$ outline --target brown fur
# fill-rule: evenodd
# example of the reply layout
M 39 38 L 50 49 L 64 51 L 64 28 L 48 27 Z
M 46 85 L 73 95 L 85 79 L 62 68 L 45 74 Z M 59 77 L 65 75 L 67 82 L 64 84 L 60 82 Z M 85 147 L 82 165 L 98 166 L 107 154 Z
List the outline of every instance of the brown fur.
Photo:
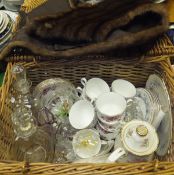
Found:
M 152 40 L 163 33 L 168 29 L 168 22 L 165 7 L 159 4 L 145 3 L 145 1 L 133 0 L 130 1 L 126 0 L 121 1 L 111 0 L 107 0 L 102 3 L 93 7 L 79 7 L 75 9 L 66 8 L 65 12 L 62 8 L 60 13 L 38 17 L 39 13 L 36 15 L 29 14 L 30 18 L 28 24 L 20 30 L 16 34 L 13 40 L 6 49 L 2 52 L 1 57 L 7 53 L 11 48 L 16 46 L 25 47 L 32 51 L 33 53 L 46 56 L 67 57 L 91 54 L 99 54 L 109 52 L 120 49 L 144 44 L 148 41 Z M 50 4 L 52 0 L 48 0 Z M 44 9 L 47 7 L 45 3 Z

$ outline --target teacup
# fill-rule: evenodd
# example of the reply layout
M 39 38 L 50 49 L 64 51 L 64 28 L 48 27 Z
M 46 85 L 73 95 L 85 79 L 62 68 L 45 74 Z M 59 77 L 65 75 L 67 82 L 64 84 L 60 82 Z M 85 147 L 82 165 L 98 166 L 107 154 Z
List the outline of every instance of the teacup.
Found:
M 109 156 L 107 161 L 110 162 L 116 162 L 114 161 L 123 162 L 134 162 L 147 161 L 151 161 L 156 150 L 158 146 L 159 140 L 156 132 L 154 127 L 148 123 L 143 121 L 134 120 L 130 122 L 129 122 L 124 126 L 120 135 L 115 141 L 115 148 L 114 146 L 115 151 Z
M 98 121 L 99 125 L 106 131 L 109 132 L 114 132 L 120 129 L 121 126 L 122 128 L 122 125 L 126 122 L 122 121 L 118 121 L 115 125 L 109 125 L 105 123 L 101 122 L 103 121 Z
M 69 112 L 69 121 L 73 128 L 78 129 L 93 128 L 95 126 L 97 118 L 96 120 L 96 117 L 95 110 L 92 104 L 89 102 L 85 100 L 80 100 L 73 104 Z
M 113 81 L 111 87 L 112 91 L 117 93 L 123 96 L 127 99 L 129 99 L 133 98 L 136 94 L 136 89 L 134 85 L 130 82 L 126 80 L 120 79 L 116 79 L 118 80 Z
M 107 140 L 112 140 L 116 138 L 116 133 L 114 132 L 110 132 L 104 129 L 100 123 L 98 122 L 96 126 L 96 128 L 100 135 L 102 139 Z
M 112 139 L 111 141 L 105 142 L 103 144 L 103 140 L 102 143 L 102 145 L 99 153 L 96 155 L 92 157 L 83 159 L 82 158 L 78 158 L 73 162 L 76 163 L 106 163 L 106 161 L 108 158 L 110 154 L 109 152 L 110 152 L 114 145 L 114 141 Z
M 109 93 L 105 93 L 99 96 L 95 103 L 98 118 L 100 121 L 109 125 L 114 125 L 119 121 L 123 119 L 123 115 L 122 115 L 126 108 L 126 101 L 124 97 L 116 93 L 112 92 L 107 92 Z
M 81 98 L 84 99 L 88 100 L 92 102 L 96 100 L 98 97 L 100 95 L 107 92 L 110 92 L 110 89 L 107 83 L 103 80 L 99 78 L 93 78 L 87 81 L 86 78 L 82 78 L 81 81 L 82 86 L 83 84 L 83 88 L 79 87 L 77 89 L 80 94 Z
M 83 129 L 85 130 L 81 130 L 74 135 L 72 145 L 73 143 L 73 149 L 76 155 L 80 158 L 87 159 L 87 158 L 91 158 L 97 155 L 97 156 L 101 156 L 108 153 L 112 148 L 114 144 L 114 142 L 112 141 L 104 141 L 100 139 L 100 135 L 99 134 L 96 130 L 88 129 Z

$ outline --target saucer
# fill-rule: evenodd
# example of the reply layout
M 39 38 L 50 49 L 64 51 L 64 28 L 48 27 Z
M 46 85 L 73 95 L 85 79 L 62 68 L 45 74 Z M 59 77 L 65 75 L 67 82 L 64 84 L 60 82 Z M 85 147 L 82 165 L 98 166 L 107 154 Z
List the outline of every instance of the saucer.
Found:
M 6 28 L 0 35 L 0 41 L 1 41 L 8 36 L 11 32 L 13 27 L 13 23 L 11 19 L 10 20 Z
M 6 45 L 12 36 L 12 34 L 10 32 L 9 35 L 6 36 L 1 43 L 0 48 L 1 49 Z
M 10 19 L 9 18 L 7 14 L 5 13 L 3 13 L 3 18 L 4 20 L 0 28 L 0 33 L 4 32 L 5 28 L 6 29 Z
M 146 107 L 146 115 L 144 119 L 144 121 L 146 121 L 150 123 L 152 122 L 153 118 L 153 112 L 154 114 L 153 105 L 153 101 L 151 97 L 144 88 L 137 88 L 136 98 L 137 97 L 138 97 L 142 99 L 143 99 L 144 102 Z
M 146 88 L 148 89 L 158 97 L 161 107 L 162 110 L 164 111 L 165 115 L 157 131 L 160 141 L 159 146 L 157 150 L 157 154 L 160 156 L 163 156 L 168 153 L 167 152 L 171 143 L 172 137 L 172 116 L 170 98 L 165 83 L 159 75 L 153 74 L 154 75 L 150 75 L 146 83 Z
M 1 32 L 1 31 L 5 23 L 5 19 L 4 18 L 5 15 L 2 11 L 1 16 L 2 14 L 2 18 L 0 26 L 0 34 Z

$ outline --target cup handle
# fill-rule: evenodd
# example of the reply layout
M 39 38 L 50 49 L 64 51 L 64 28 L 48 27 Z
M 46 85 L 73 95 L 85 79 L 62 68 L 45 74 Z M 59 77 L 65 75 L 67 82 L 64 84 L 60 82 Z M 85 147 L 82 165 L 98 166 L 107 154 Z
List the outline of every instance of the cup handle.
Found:
M 160 124 L 163 119 L 165 114 L 163 110 L 160 110 L 157 116 L 153 122 L 152 124 L 155 128 L 157 130 Z
M 108 144 L 108 141 L 102 140 L 101 139 L 101 144 L 104 145 Z
M 120 147 L 121 148 L 117 148 L 113 153 L 112 152 L 106 161 L 106 162 L 110 163 L 108 162 L 112 163 L 116 162 L 119 158 L 126 154 L 125 150 L 124 149 Z
M 81 87 L 77 87 L 76 89 L 77 91 L 80 95 L 81 97 L 83 90 Z
M 101 149 L 98 155 L 96 156 L 100 156 L 108 154 L 113 147 L 114 145 L 114 141 L 113 140 L 107 141 L 101 140 L 101 143 L 103 147 L 101 147 Z
M 133 103 L 133 98 L 129 98 L 131 99 L 127 99 L 126 103 L 127 101 L 127 105 Z
M 96 98 L 92 99 L 90 100 L 92 101 L 90 101 L 93 106 L 94 104 L 94 108 L 95 106 Z
M 87 81 L 87 79 L 85 78 L 81 78 L 81 83 L 85 88 Z

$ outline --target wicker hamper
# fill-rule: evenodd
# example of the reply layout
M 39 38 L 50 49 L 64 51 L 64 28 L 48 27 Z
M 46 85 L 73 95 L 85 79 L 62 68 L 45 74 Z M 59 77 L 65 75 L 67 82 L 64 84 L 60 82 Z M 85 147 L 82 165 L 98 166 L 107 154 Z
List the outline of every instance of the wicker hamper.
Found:
M 13 93 L 11 87 L 13 79 L 12 80 L 11 72 L 12 66 L 16 63 L 24 65 L 27 69 L 28 73 L 28 77 L 32 80 L 34 86 L 38 83 L 48 78 L 55 77 L 60 77 L 68 79 L 77 86 L 81 77 L 85 77 L 89 78 L 94 77 L 101 77 L 109 83 L 116 78 L 123 78 L 128 80 L 135 84 L 138 87 L 143 87 L 149 75 L 154 73 L 158 73 L 164 77 L 166 83 L 171 97 L 172 107 L 174 107 L 174 71 L 171 65 L 170 56 L 174 55 L 174 47 L 166 36 L 163 36 L 148 53 L 140 58 L 129 58 L 125 59 L 100 55 L 94 56 L 86 56 L 73 58 L 61 59 L 52 58 L 52 60 L 49 58 L 43 60 L 42 56 L 36 56 L 31 53 L 27 53 L 11 55 L 4 60 L 8 61 L 6 72 L 3 84 L 0 90 L 0 169 L 0 174 L 34 174 L 61 175 L 66 174 L 71 175 L 75 174 L 80 175 L 89 175 L 93 174 L 97 175 L 101 174 L 108 175 L 118 174 L 123 175 L 135 174 L 152 175 L 156 174 L 161 175 L 170 175 L 174 174 L 174 140 L 172 140 L 170 148 L 167 155 L 164 157 L 157 157 L 153 162 L 137 163 L 127 163 L 97 164 L 63 164 L 35 163 L 23 162 L 21 158 L 22 156 L 18 148 L 15 144 L 15 137 L 11 120 L 11 114 L 13 111 L 10 104 L 9 95 Z M 42 2 L 38 0 L 33 4 L 28 7 L 28 1 L 25 2 L 22 8 L 27 12 L 38 5 Z M 21 160 L 21 162 L 17 162 L 16 159 Z

